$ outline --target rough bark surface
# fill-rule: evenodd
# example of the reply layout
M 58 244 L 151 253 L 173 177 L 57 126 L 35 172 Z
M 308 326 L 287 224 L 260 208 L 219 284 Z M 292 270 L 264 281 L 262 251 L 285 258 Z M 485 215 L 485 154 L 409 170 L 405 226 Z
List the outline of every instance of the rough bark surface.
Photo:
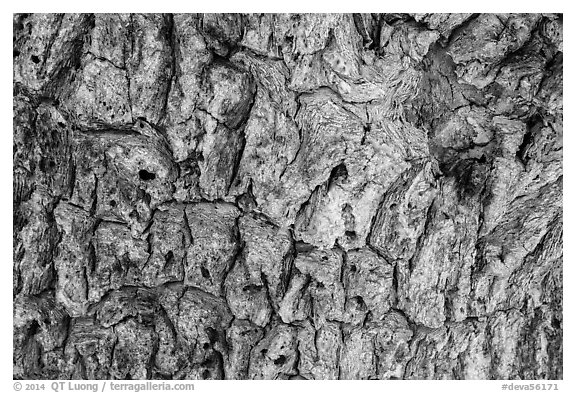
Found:
M 563 53 L 562 16 L 551 14 L 246 14 L 174 15 L 106 14 L 14 14 L 13 244 L 14 378 L 41 379 L 562 379 L 562 110 Z

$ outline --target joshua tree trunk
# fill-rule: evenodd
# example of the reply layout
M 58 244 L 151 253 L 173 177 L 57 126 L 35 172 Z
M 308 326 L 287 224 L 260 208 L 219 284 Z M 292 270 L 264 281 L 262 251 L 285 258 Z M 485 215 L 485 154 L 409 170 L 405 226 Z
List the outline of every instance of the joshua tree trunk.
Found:
M 300 379 L 562 379 L 562 74 L 563 60 L 562 15 L 545 14 L 163 15 L 89 14 L 14 15 L 14 240 L 14 377 L 53 379 Z

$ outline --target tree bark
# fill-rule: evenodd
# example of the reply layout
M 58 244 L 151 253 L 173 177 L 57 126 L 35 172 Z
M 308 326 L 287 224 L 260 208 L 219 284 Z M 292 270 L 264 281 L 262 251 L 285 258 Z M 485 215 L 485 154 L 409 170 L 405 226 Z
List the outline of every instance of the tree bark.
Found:
M 78 14 L 20 14 L 14 16 L 14 135 L 13 156 L 14 191 L 13 272 L 14 316 L 14 379 L 562 379 L 562 103 L 563 61 L 562 14 L 208 14 L 204 15 Z

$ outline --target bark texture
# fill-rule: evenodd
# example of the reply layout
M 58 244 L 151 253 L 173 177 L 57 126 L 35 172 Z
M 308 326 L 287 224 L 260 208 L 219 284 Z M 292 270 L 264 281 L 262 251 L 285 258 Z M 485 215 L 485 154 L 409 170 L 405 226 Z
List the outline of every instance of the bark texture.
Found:
M 13 234 L 14 378 L 47 379 L 562 379 L 562 118 L 563 44 L 561 15 L 542 14 L 246 14 L 172 15 L 108 14 L 14 14 L 13 153 L 14 230 Z

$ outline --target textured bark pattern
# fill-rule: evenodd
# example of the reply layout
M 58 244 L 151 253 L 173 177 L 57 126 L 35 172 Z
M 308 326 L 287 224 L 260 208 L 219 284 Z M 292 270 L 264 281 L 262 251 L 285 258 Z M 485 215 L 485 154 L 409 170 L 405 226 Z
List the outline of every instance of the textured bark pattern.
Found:
M 163 15 L 113 14 L 35 14 L 14 16 L 14 240 L 14 378 L 164 379 L 562 379 L 562 110 L 563 56 L 562 15 L 545 14 Z

